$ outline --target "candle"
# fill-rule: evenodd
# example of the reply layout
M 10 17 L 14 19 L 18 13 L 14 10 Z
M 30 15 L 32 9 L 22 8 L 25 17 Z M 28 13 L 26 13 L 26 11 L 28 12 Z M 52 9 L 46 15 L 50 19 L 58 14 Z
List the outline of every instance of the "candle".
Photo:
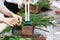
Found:
M 30 5 L 29 2 L 30 4 L 29 0 L 28 1 L 28 12 L 27 9 L 26 0 L 25 1 L 25 21 L 30 21 L 30 9 L 29 11 L 30 7 L 29 7 Z
M 28 0 L 28 21 L 30 21 L 30 3 L 29 5 L 30 1 L 31 0 Z
M 25 21 L 27 21 L 27 9 L 26 0 L 25 1 Z
M 27 12 L 27 7 L 26 3 L 27 1 L 25 0 L 25 21 L 30 21 L 30 3 L 33 4 L 34 4 L 38 1 L 37 0 L 33 0 L 32 2 L 32 0 L 28 0 L 28 11 Z

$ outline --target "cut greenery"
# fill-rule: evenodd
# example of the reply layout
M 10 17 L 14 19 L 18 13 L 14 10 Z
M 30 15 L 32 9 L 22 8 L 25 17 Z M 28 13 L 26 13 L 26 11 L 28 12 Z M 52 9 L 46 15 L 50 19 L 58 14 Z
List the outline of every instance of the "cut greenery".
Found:
M 0 40 L 31 40 L 31 38 L 25 38 L 27 37 L 23 38 L 22 36 L 12 35 L 14 36 L 5 36 L 0 38 Z
M 33 6 L 37 7 L 37 6 L 41 8 L 41 11 L 46 11 L 51 10 L 50 5 L 52 5 L 48 2 L 43 0 L 40 0 L 35 4 Z M 31 3 L 31 5 L 32 5 L 32 4 Z
M 32 25 L 37 25 L 41 27 L 43 26 L 46 27 L 49 25 L 53 25 L 51 26 L 55 27 L 54 23 L 52 23 L 52 21 L 54 17 L 48 17 L 48 18 L 43 16 L 43 14 L 41 13 L 39 14 L 30 14 L 30 21 L 34 24 Z M 24 14 L 25 13 L 20 14 L 19 12 L 18 15 L 23 17 L 23 23 L 24 21 L 24 17 L 25 19 Z

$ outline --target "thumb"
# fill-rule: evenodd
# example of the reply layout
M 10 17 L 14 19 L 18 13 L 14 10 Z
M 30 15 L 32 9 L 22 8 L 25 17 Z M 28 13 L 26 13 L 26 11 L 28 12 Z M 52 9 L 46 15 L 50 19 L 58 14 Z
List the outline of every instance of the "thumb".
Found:
M 17 21 L 15 22 L 18 22 L 18 18 L 16 14 L 13 14 L 13 18 Z
M 20 15 L 18 21 L 19 21 L 17 25 L 20 26 L 22 23 L 22 17 Z

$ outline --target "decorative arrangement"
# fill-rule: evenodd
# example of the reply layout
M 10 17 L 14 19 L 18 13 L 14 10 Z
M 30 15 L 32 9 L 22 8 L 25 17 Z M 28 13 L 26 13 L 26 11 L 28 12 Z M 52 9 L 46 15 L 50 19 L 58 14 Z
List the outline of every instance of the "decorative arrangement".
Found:
M 33 37 L 34 32 L 34 28 L 32 22 L 30 20 L 30 1 L 32 0 L 28 0 L 28 5 L 26 5 L 26 0 L 25 1 L 25 21 L 23 22 L 22 29 L 22 35 L 26 37 L 26 36 L 29 37 Z
M 32 23 L 32 24 L 36 26 L 36 25 L 40 27 L 45 26 L 43 27 L 47 27 L 47 25 L 53 25 L 51 26 L 55 27 L 54 23 L 52 23 L 52 19 L 53 21 L 54 17 L 46 17 L 41 13 L 37 14 L 30 14 L 30 20 Z M 23 23 L 24 21 L 24 13 L 20 14 L 19 12 L 18 15 L 23 17 Z
M 30 4 L 31 6 L 29 6 L 29 4 L 28 4 L 28 13 L 27 13 L 27 6 L 25 5 L 25 6 L 23 6 L 22 10 L 20 11 L 20 13 L 18 12 L 17 15 L 22 16 L 23 19 L 23 22 L 21 27 L 22 27 L 22 34 L 23 36 L 33 36 L 33 32 L 34 32 L 34 26 L 39 26 L 41 28 L 41 27 L 47 27 L 47 25 L 52 25 L 53 27 L 55 27 L 54 23 L 52 23 L 53 17 L 49 17 L 48 19 L 47 17 L 43 16 L 43 14 L 42 13 L 40 13 L 41 11 L 47 11 L 50 10 L 50 5 L 49 2 L 46 2 L 46 1 L 41 1 L 39 0 L 36 4 L 33 5 L 32 4 Z M 16 35 L 15 37 L 14 35 L 8 37 L 8 36 L 4 36 L 4 37 L 0 38 L 1 40 L 33 40 L 31 38 L 22 38 L 22 36 L 18 36 Z M 4 31 L 6 31 L 7 30 L 7 33 L 11 28 L 8 28 L 8 30 L 6 29 Z M 29 8 L 29 7 L 31 7 Z M 24 13 L 24 12 L 26 12 Z M 30 10 L 29 10 L 30 9 Z M 31 14 L 30 13 L 31 13 Z M 40 38 L 39 39 L 40 39 Z

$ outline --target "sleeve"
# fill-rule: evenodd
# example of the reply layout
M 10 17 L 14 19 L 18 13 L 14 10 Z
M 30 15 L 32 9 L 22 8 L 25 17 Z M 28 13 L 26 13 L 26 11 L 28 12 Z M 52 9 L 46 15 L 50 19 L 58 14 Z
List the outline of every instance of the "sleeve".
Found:
M 18 8 L 20 9 L 22 6 L 22 0 L 18 0 Z
M 4 7 L 4 0 L 0 0 L 0 9 Z

